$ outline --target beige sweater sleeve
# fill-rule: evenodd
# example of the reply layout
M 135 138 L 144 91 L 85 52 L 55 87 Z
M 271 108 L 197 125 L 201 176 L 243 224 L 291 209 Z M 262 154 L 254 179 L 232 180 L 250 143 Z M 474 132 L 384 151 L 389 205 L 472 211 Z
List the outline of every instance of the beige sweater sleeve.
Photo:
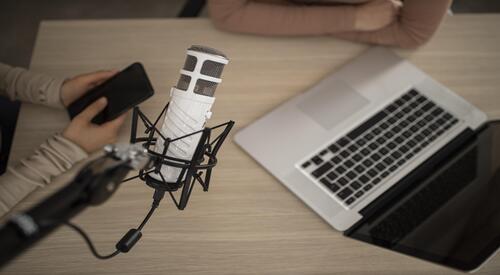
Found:
M 43 187 L 51 182 L 52 178 L 68 170 L 77 162 L 88 157 L 87 153 L 77 145 L 58 134 L 57 134 L 43 143 L 31 156 L 23 159 L 18 163 L 8 168 L 7 172 L 0 177 L 0 217 L 4 215 L 21 200 L 39 187 Z M 41 74 L 29 72 L 20 68 L 13 68 L 0 63 L 0 91 L 9 96 L 13 100 L 17 99 L 33 103 L 38 103 L 53 107 L 63 108 L 59 94 L 63 80 L 54 78 Z

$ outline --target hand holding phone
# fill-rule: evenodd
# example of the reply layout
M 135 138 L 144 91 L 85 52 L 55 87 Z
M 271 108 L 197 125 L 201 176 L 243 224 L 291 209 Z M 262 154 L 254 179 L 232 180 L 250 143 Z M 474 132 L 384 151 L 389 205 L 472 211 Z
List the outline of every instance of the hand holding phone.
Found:
M 153 95 L 154 91 L 145 71 L 141 63 L 135 63 L 116 74 L 106 81 L 89 91 L 80 98 L 73 102 L 68 107 L 68 113 L 72 119 L 80 113 L 91 104 L 101 97 L 106 97 L 107 101 L 107 106 L 98 114 L 91 121 L 96 124 L 102 124 L 118 117 L 125 112 L 144 101 Z

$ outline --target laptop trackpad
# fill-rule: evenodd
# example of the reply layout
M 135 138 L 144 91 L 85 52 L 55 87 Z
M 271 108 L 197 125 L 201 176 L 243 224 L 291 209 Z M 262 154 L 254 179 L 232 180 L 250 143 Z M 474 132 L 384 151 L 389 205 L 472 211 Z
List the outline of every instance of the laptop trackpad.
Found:
M 349 116 L 353 114 L 364 106 L 370 101 L 357 92 L 346 83 L 337 79 L 331 79 L 331 81 L 323 81 L 311 90 L 312 95 L 300 102 L 297 106 L 299 109 L 327 130 L 329 130 Z

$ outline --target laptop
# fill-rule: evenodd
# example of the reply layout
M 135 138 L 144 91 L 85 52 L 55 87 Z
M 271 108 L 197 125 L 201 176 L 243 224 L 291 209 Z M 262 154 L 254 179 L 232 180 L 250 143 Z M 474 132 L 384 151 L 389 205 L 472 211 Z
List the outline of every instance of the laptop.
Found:
M 491 161 L 493 152 L 483 148 L 493 148 L 490 123 L 484 113 L 393 52 L 383 47 L 373 47 L 337 71 L 329 75 L 307 91 L 291 99 L 237 133 L 234 140 L 258 162 L 335 229 L 350 237 L 465 271 L 475 269 L 497 250 L 500 243 L 500 222 L 485 217 L 479 221 L 497 230 L 484 235 L 483 242 L 474 242 L 477 246 L 455 257 L 451 253 L 473 232 L 463 232 L 452 227 L 461 219 L 461 212 L 455 212 L 445 206 L 469 186 L 486 185 L 494 178 L 496 163 L 490 163 L 492 171 L 480 175 L 481 165 Z M 477 140 L 481 134 L 489 136 L 481 147 L 484 152 L 479 155 Z M 436 226 L 435 215 L 443 215 L 452 221 Z M 457 161 L 460 169 L 449 172 L 449 168 Z M 468 203 L 478 203 L 483 200 L 476 196 Z M 474 155 L 465 151 L 476 147 Z M 435 240 L 449 236 L 448 242 Z M 500 192 L 486 192 L 487 197 Z M 500 211 L 498 204 L 491 209 Z M 476 170 L 463 168 L 475 166 Z

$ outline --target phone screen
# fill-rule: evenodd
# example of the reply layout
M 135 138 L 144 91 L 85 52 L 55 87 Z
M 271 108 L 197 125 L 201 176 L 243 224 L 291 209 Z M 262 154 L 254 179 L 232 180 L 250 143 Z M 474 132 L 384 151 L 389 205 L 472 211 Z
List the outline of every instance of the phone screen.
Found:
M 145 71 L 141 63 L 134 63 L 117 74 L 102 84 L 96 87 L 74 102 L 68 107 L 68 111 L 71 118 L 73 118 L 96 100 L 104 96 L 108 99 L 108 104 L 104 110 L 93 118 L 92 122 L 96 124 L 101 124 L 116 118 L 126 111 L 144 101 L 153 95 L 154 91 Z

